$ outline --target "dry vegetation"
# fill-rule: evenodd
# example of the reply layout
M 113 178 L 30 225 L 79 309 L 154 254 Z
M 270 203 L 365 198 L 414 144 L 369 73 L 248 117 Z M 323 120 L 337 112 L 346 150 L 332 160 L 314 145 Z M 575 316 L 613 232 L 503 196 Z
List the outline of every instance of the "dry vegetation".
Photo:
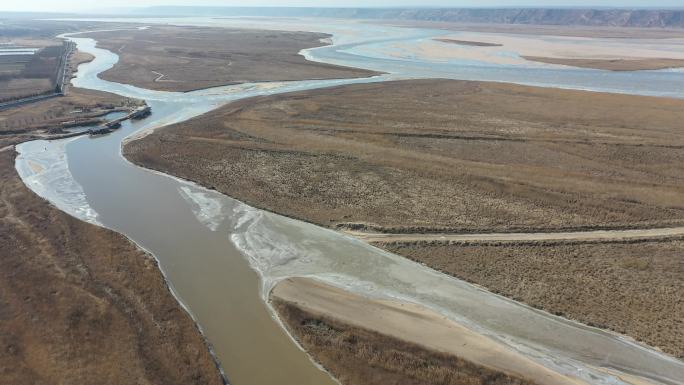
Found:
M 155 27 L 149 29 L 96 33 L 88 35 L 98 40 L 98 45 L 119 54 L 121 60 L 111 69 L 99 75 L 104 79 L 130 84 L 149 89 L 169 91 L 186 91 L 243 82 L 367 77 L 376 74 L 369 71 L 312 62 L 299 55 L 300 50 L 324 45 L 320 40 L 330 36 L 318 33 L 242 30 L 218 28 L 178 27 Z
M 441 80 L 425 80 L 349 86 L 241 101 L 192 120 L 159 131 L 125 147 L 126 156 L 138 164 L 190 179 L 257 206 L 324 225 L 397 232 L 490 231 L 650 227 L 684 224 L 684 131 L 680 130 L 684 115 L 684 101 L 658 98 L 547 89 L 502 84 Z
M 380 245 L 386 249 L 462 279 L 484 286 L 490 290 L 548 311 L 595 326 L 609 329 L 628 335 L 680 358 L 684 358 L 684 298 L 684 240 L 655 240 L 627 243 L 543 243 L 459 244 L 421 243 Z
M 203 385 L 223 383 L 205 342 L 190 317 L 184 312 L 168 289 L 154 259 L 140 250 L 121 235 L 80 221 L 54 208 L 27 189 L 14 170 L 14 151 L 0 151 L 0 313 L 0 384 L 192 384 Z
M 515 384 L 526 385 L 532 382 L 491 370 L 450 355 L 434 351 L 385 335 L 343 323 L 332 318 L 307 311 L 293 303 L 275 299 L 271 301 L 289 330 L 306 350 L 344 385 L 400 385 L 494 385 Z

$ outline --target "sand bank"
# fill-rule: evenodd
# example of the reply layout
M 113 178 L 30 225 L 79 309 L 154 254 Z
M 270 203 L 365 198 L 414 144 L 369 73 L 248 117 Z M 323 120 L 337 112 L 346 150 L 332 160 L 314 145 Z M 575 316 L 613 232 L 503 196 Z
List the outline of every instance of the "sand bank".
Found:
M 486 367 L 519 377 L 531 379 L 540 384 L 556 385 L 561 384 L 585 384 L 586 382 L 553 371 L 523 356 L 506 346 L 474 332 L 436 313 L 417 305 L 393 301 L 369 299 L 307 278 L 292 278 L 279 282 L 272 291 L 271 296 L 284 301 L 295 303 L 300 307 L 310 311 L 323 314 L 350 324 L 368 329 L 442 352 L 448 353 Z M 632 383 L 629 378 L 623 377 L 624 382 Z

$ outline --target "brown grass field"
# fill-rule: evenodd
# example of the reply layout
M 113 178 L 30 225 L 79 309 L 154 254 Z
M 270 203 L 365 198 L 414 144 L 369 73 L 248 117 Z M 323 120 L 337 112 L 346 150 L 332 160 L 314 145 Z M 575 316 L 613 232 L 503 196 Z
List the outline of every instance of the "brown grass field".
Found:
M 684 133 L 680 128 L 684 115 L 684 101 L 656 98 L 537 88 L 503 84 L 440 80 L 426 80 L 358 85 L 240 101 L 187 122 L 160 130 L 125 147 L 126 156 L 141 165 L 193 180 L 251 204 L 263 208 L 327 226 L 391 232 L 471 232 L 652 227 L 684 224 Z
M 329 317 L 307 311 L 293 303 L 276 299 L 271 302 L 288 329 L 310 355 L 344 385 L 492 385 L 526 385 L 534 382 L 511 376 L 479 366 L 457 357 L 424 348 L 418 345 L 402 341 L 396 338 L 347 324 Z
M 130 84 L 149 89 L 169 91 L 185 91 L 245 82 L 367 77 L 376 74 L 370 71 L 310 62 L 298 53 L 303 49 L 326 45 L 319 40 L 330 36 L 324 34 L 303 32 L 262 31 L 214 28 L 156 26 L 151 29 L 94 33 L 87 35 L 98 40 L 98 45 L 119 54 L 120 60 L 113 68 L 100 75 L 103 79 Z

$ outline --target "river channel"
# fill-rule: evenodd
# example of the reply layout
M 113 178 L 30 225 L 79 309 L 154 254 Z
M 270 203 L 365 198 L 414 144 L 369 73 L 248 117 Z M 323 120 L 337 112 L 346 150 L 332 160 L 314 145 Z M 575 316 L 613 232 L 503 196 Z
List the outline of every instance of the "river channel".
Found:
M 435 35 L 439 31 L 367 25 L 361 28 L 351 28 L 345 24 L 311 22 L 305 29 L 333 33 L 334 45 L 303 52 L 312 60 L 385 71 L 388 75 L 367 79 L 259 83 L 215 88 L 186 93 L 159 92 L 101 80 L 96 75 L 114 65 L 119 58 L 113 53 L 96 47 L 93 39 L 70 37 L 82 51 L 95 55 L 95 61 L 80 66 L 74 85 L 146 100 L 154 112 L 146 120 L 125 122 L 121 129 L 105 137 L 29 142 L 18 146 L 17 170 L 28 187 L 67 213 L 120 232 L 156 257 L 175 295 L 201 327 L 230 382 L 236 385 L 296 385 L 336 383 L 324 372 L 315 366 L 275 321 L 265 301 L 268 291 L 281 279 L 295 276 L 312 277 L 333 285 L 374 298 L 389 298 L 421 304 L 554 370 L 593 384 L 623 384 L 619 378 L 595 368 L 604 367 L 667 384 L 684 384 L 684 363 L 617 335 L 581 325 L 530 308 L 370 246 L 349 236 L 254 208 L 216 192 L 176 178 L 137 167 L 121 157 L 121 144 L 128 138 L 154 128 L 186 120 L 230 102 L 248 97 L 362 82 L 428 77 L 506 81 L 524 84 L 680 97 L 684 96 L 684 73 L 674 71 L 644 71 L 627 75 L 588 70 L 570 70 L 566 68 L 498 66 L 431 62 L 415 57 L 394 58 L 385 54 L 369 55 L 373 48 L 401 40 L 406 45 Z M 203 19 L 192 22 L 185 20 L 177 24 L 216 25 L 215 20 Z M 274 28 L 283 29 L 283 22 L 273 23 Z M 300 22 L 291 28 L 303 29 Z

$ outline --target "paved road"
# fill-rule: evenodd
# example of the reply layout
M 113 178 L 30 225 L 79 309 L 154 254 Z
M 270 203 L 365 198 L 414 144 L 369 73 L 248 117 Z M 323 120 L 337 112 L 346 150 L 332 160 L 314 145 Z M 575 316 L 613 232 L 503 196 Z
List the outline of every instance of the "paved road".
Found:
M 378 242 L 382 243 L 395 242 L 436 241 L 470 241 L 475 242 L 498 241 L 548 241 L 571 240 L 622 240 L 684 236 L 684 227 L 676 227 L 672 228 L 639 229 L 629 230 L 608 230 L 588 231 L 545 233 L 500 233 L 478 234 L 385 234 L 350 231 L 344 232 L 368 242 Z

